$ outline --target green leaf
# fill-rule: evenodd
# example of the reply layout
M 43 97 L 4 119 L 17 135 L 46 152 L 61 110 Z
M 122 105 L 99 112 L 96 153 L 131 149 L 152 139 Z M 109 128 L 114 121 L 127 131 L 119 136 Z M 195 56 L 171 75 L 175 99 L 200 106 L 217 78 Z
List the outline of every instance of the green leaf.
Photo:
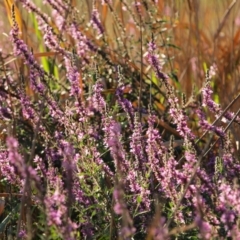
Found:
M 137 198 L 137 202 L 140 204 L 142 201 L 142 197 L 139 195 Z
M 178 78 L 175 72 L 172 72 L 167 75 L 176 82 L 179 82 Z
M 165 43 L 164 46 L 167 47 L 165 46 L 173 48 L 180 50 L 181 50 L 181 48 L 171 43 Z

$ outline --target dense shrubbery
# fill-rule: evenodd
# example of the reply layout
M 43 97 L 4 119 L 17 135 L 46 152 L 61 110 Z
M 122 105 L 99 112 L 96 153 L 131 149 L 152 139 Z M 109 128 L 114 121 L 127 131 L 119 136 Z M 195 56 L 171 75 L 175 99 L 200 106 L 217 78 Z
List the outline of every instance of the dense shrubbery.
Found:
M 213 82 L 218 70 L 214 63 L 206 73 L 205 80 L 200 70 L 197 76 L 202 78 L 202 86 L 196 86 L 190 96 L 183 95 L 172 58 L 179 49 L 171 41 L 168 20 L 160 17 L 161 4 L 157 1 L 96 1 L 77 4 L 73 1 L 61 0 L 47 0 L 41 8 L 36 7 L 37 1 L 19 0 L 17 6 L 6 0 L 11 29 L 8 39 L 13 48 L 7 45 L 9 57 L 3 47 L 1 54 L 0 96 L 1 142 L 0 160 L 1 174 L 1 191 L 6 203 L 1 225 L 1 237 L 12 235 L 19 239 L 200 239 L 240 239 L 239 217 L 240 213 L 239 162 L 237 145 L 233 144 L 233 136 L 229 130 L 231 126 L 240 124 L 239 111 L 233 113 L 229 109 L 238 100 L 239 96 L 232 97 L 225 109 L 212 100 Z

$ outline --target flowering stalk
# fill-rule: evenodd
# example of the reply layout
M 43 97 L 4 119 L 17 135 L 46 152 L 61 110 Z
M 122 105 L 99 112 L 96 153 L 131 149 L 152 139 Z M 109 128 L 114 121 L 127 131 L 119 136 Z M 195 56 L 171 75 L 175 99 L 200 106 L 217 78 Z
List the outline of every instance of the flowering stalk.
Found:
M 131 139 L 130 146 L 130 151 L 135 157 L 134 165 L 135 171 L 140 171 L 145 172 L 146 170 L 146 162 L 147 164 L 144 148 L 145 148 L 142 137 L 143 133 L 141 124 L 137 115 L 137 113 L 135 116 L 134 127 Z
M 203 102 L 203 106 L 208 108 L 209 110 L 215 114 L 216 118 L 218 118 L 218 116 L 222 115 L 223 111 L 220 106 L 220 105 L 216 103 L 212 100 L 211 96 L 213 92 L 210 85 L 210 80 L 208 76 L 207 75 L 205 84 L 202 90 Z M 233 118 L 235 114 L 229 111 L 228 111 L 224 114 L 225 120 L 223 117 L 223 121 L 226 121 L 226 119 L 229 121 L 231 121 Z M 240 124 L 240 119 L 238 116 L 235 120 L 236 122 Z
M 76 239 L 75 232 L 77 228 L 76 224 L 72 222 L 68 216 L 68 208 L 66 204 L 66 199 L 65 194 L 63 190 L 63 187 L 59 178 L 57 178 L 57 185 L 55 185 L 56 190 L 55 190 L 53 194 L 48 193 L 44 200 L 46 210 L 47 218 L 47 223 L 49 227 L 56 227 L 57 231 L 62 235 L 59 235 L 65 239 L 72 240 Z
M 182 137 L 185 138 L 194 139 L 194 135 L 193 134 L 187 125 L 187 121 L 188 119 L 186 115 L 182 109 L 180 107 L 178 103 L 178 98 L 175 96 L 174 91 L 170 84 L 167 82 L 168 78 L 166 74 L 162 72 L 162 67 L 158 58 L 156 54 L 155 53 L 156 49 L 156 45 L 154 41 L 153 40 L 149 42 L 148 47 L 148 53 L 147 58 L 148 56 L 148 61 L 153 68 L 158 78 L 163 84 L 167 92 L 167 100 L 170 106 L 170 108 L 169 112 L 173 120 L 173 121 L 177 126 L 177 130 Z
M 127 115 L 127 116 L 129 123 L 129 124 L 131 128 L 132 129 L 134 125 L 134 110 L 130 101 L 123 96 L 124 85 L 119 84 L 121 85 L 117 87 L 116 94 L 119 105 L 120 105 Z
M 223 180 L 222 180 L 218 182 L 219 186 L 219 192 L 220 190 L 219 198 L 218 211 L 221 212 L 221 217 L 220 219 L 223 224 L 228 237 L 232 235 L 239 236 L 239 228 L 237 224 L 237 219 L 239 218 L 240 214 L 240 207 L 238 199 L 239 199 L 240 195 L 240 191 L 239 187 L 235 182 L 233 186 L 230 184 Z
M 64 2 L 54 0 L 46 0 L 44 1 L 45 5 L 47 3 L 53 8 L 52 15 L 55 20 L 55 22 L 59 30 L 59 31 L 63 31 L 67 29 L 67 22 L 65 17 L 67 16 L 67 11 L 69 11 L 67 7 L 67 6 L 64 5 Z
M 211 131 L 215 132 L 218 136 L 223 137 L 225 137 L 225 134 L 222 127 L 212 126 L 214 125 L 209 124 L 205 117 L 204 113 L 203 113 L 202 109 L 198 108 L 196 111 L 197 114 L 199 118 L 199 125 L 206 131 Z
M 79 61 L 80 66 L 84 66 L 89 63 L 89 51 L 93 49 L 94 53 L 97 49 L 92 45 L 91 45 L 89 41 L 85 35 L 80 32 L 76 21 L 74 19 L 70 26 L 69 31 L 70 35 L 71 34 L 75 41 L 76 47 L 76 51 L 78 56 L 81 61 Z M 92 47 L 89 47 L 90 46 Z
M 133 225 L 133 221 L 130 216 L 129 212 L 128 212 L 126 204 L 124 202 L 124 193 L 120 185 L 117 185 L 114 190 L 113 194 L 114 202 L 115 200 L 114 210 L 117 215 L 121 215 L 122 217 L 122 225 L 120 230 L 119 231 L 119 236 L 120 236 L 124 239 L 128 239 L 132 236 L 133 236 L 136 230 Z
M 102 25 L 100 21 L 99 14 L 99 13 L 96 7 L 94 5 L 93 11 L 92 9 L 92 14 L 90 23 L 92 24 L 94 29 L 98 32 L 100 38 L 104 33 L 104 30 Z
M 153 172 L 156 179 L 157 179 L 158 183 L 161 183 L 162 179 L 161 170 L 161 166 L 163 166 L 163 157 L 166 153 L 167 150 L 165 148 L 162 143 L 162 140 L 160 135 L 157 129 L 154 128 L 155 116 L 150 113 L 148 117 L 148 123 L 147 138 L 146 151 L 148 158 L 148 160 L 149 170 Z

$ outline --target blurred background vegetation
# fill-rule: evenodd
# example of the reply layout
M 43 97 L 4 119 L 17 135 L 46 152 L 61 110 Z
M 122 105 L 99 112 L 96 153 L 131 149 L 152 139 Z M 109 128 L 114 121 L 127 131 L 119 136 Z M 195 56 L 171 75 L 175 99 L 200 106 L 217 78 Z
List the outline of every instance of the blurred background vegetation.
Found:
M 114 65 L 128 63 L 130 67 L 136 71 L 140 71 L 140 33 L 138 25 L 141 24 L 143 27 L 142 37 L 143 53 L 146 52 L 147 43 L 151 38 L 152 31 L 159 47 L 159 52 L 163 58 L 165 71 L 172 74 L 174 80 L 178 79 L 179 83 L 175 81 L 172 83 L 176 88 L 190 96 L 194 84 L 199 91 L 204 80 L 204 70 L 215 64 L 217 68 L 217 75 L 213 84 L 215 101 L 220 102 L 225 107 L 230 101 L 232 97 L 238 93 L 240 88 L 239 71 L 239 65 L 240 53 L 239 49 L 240 37 L 240 2 L 235 0 L 215 1 L 173 0 L 159 1 L 156 8 L 154 4 L 150 5 L 151 1 L 142 1 L 146 8 L 142 10 L 142 22 L 140 22 L 137 13 L 132 11 L 131 5 L 135 1 L 125 0 L 114 0 L 110 10 L 107 5 L 101 5 L 101 1 L 96 1 L 96 6 L 100 13 L 100 17 L 105 29 L 105 33 L 104 38 L 97 39 L 96 34 L 88 25 L 92 10 L 93 0 L 80 1 L 72 0 L 71 3 L 79 12 L 78 19 L 82 20 L 81 28 L 92 41 L 104 50 Z M 37 56 L 44 66 L 45 70 L 50 67 L 51 58 L 56 60 L 59 56 L 49 53 L 44 45 L 41 34 L 37 29 L 37 24 L 34 14 L 29 14 L 22 8 L 20 3 L 16 1 L 19 12 L 18 16 L 18 21 L 21 25 L 22 37 L 33 50 L 35 54 L 40 53 Z M 6 3 L 11 4 L 13 0 L 5 0 L 1 2 L 1 12 L 0 23 L 2 31 L 2 36 L 0 39 L 0 46 L 8 57 L 12 65 L 11 56 L 11 44 L 5 34 L 9 35 L 10 25 L 7 15 L 10 17 L 10 13 L 6 7 Z M 43 1 L 34 0 L 33 2 L 52 17 L 52 26 L 54 27 L 55 16 L 52 15 L 48 5 L 43 5 Z M 55 74 L 60 80 L 62 75 L 55 69 Z M 71 52 L 74 48 L 74 43 L 72 40 L 73 45 L 67 46 Z M 237 110 L 240 104 L 236 104 L 232 110 Z M 70 36 L 64 35 L 65 40 L 69 40 Z M 145 67 L 143 72 L 148 73 L 149 69 Z M 21 67 L 19 62 L 14 61 L 19 68 Z M 72 41 L 66 41 L 61 44 L 69 43 Z

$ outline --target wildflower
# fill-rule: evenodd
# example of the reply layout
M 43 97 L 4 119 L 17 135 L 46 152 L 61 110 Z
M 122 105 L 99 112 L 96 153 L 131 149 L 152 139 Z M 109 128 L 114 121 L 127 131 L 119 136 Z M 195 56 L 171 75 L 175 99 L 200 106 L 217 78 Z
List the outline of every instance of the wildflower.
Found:
M 100 38 L 103 35 L 104 31 L 103 27 L 100 21 L 99 14 L 98 10 L 94 7 L 93 11 L 92 9 L 91 24 L 93 25 L 94 29 L 96 29 L 99 35 Z

